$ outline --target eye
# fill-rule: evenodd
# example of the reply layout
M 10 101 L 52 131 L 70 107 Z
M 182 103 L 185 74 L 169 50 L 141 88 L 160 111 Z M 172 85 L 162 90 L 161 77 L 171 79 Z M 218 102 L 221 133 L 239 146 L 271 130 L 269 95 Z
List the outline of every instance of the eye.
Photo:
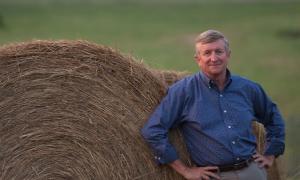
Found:
M 216 54 L 220 55 L 224 53 L 224 50 L 218 49 L 214 52 L 216 52 Z
M 203 54 L 205 56 L 209 56 L 210 55 L 210 51 L 204 51 Z

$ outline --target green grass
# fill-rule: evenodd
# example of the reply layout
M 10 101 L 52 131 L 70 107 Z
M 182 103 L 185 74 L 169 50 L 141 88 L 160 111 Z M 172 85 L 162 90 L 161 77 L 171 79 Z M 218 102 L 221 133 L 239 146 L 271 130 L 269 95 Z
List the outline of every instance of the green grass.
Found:
M 114 47 L 125 53 L 134 55 L 137 59 L 142 59 L 147 64 L 156 68 L 195 72 L 198 70 L 193 58 L 193 40 L 198 33 L 207 29 L 218 29 L 227 35 L 231 43 L 232 55 L 230 65 L 231 71 L 261 83 L 270 96 L 279 106 L 286 119 L 296 119 L 300 121 L 299 109 L 300 105 L 300 82 L 300 73 L 298 69 L 300 65 L 299 57 L 300 37 L 287 37 L 281 34 L 291 31 L 300 31 L 300 2 L 291 2 L 279 3 L 285 1 L 269 2 L 259 0 L 255 2 L 245 1 L 227 3 L 217 0 L 212 3 L 205 3 L 205 1 L 198 3 L 192 0 L 188 4 L 178 0 L 174 3 L 167 3 L 168 1 L 149 3 L 145 1 L 126 3 L 120 3 L 116 0 L 112 3 L 104 3 L 94 2 L 84 3 L 80 0 L 75 3 L 68 1 L 42 1 L 38 3 L 34 1 L 3 1 L 0 4 L 0 45 L 14 42 L 27 41 L 33 39 L 82 39 Z M 295 164 L 300 163 L 300 158 L 290 158 L 294 152 L 300 152 L 298 147 L 292 145 L 298 138 L 292 141 L 287 137 L 288 141 L 287 154 L 290 164 L 289 168 Z

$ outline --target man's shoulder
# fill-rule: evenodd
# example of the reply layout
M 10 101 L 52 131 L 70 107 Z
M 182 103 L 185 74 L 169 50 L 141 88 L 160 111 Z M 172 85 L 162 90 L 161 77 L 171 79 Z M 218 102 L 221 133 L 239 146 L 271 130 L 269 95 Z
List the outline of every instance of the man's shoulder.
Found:
M 187 87 L 192 85 L 198 81 L 199 77 L 199 73 L 195 73 L 195 74 L 188 75 L 179 80 L 170 86 L 172 88 L 187 88 Z
M 195 88 L 197 81 L 198 83 L 199 78 L 199 74 L 197 73 L 189 75 L 188 75 L 176 82 L 170 86 L 169 85 L 168 91 L 168 95 L 169 93 L 174 94 L 180 94 L 182 95 L 188 93 L 193 89 Z
M 245 86 L 256 87 L 260 85 L 258 83 L 243 76 L 237 75 L 232 75 L 231 77 L 234 83 L 235 82 L 237 84 Z

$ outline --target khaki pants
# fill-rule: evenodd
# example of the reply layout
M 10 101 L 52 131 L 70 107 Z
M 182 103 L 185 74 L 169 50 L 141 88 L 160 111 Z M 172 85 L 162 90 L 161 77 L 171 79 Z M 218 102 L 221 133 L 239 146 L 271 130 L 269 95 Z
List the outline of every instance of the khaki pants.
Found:
M 258 164 L 256 162 L 252 162 L 249 166 L 240 170 L 234 171 L 223 172 L 219 173 L 219 175 L 221 178 L 221 180 L 267 180 L 267 173 L 265 169 L 263 168 L 259 168 Z

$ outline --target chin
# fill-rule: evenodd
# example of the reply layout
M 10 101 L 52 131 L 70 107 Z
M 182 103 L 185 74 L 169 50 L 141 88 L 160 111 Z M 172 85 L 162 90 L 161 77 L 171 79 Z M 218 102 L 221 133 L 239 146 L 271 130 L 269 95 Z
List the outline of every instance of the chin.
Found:
M 212 70 L 211 69 L 210 74 L 215 75 L 222 74 L 223 71 L 219 70 Z
M 217 77 L 221 75 L 222 73 L 222 71 L 210 71 L 209 74 L 214 77 Z
M 216 68 L 212 68 L 210 69 L 210 73 L 215 74 L 221 74 L 225 71 L 227 70 L 222 68 L 216 67 Z

